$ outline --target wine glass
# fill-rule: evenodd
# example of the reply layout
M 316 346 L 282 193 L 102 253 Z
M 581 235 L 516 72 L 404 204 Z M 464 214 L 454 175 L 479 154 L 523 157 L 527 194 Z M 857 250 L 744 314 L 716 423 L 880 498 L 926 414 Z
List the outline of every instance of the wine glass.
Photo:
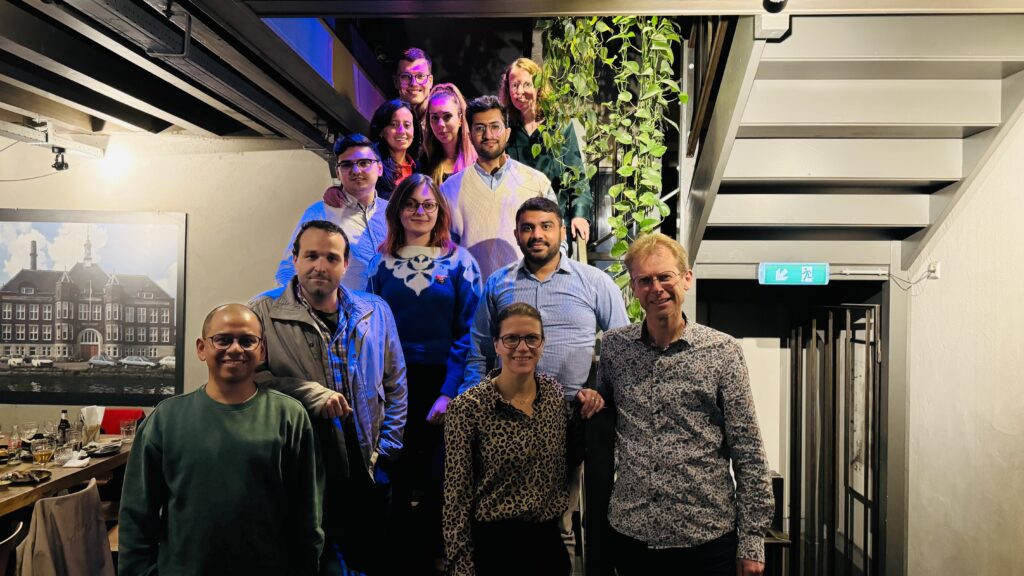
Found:
M 32 421 L 22 422 L 20 427 L 21 433 L 21 439 L 23 443 L 23 447 L 28 448 L 30 445 L 31 441 L 38 432 L 38 426 L 36 422 Z
M 33 458 L 33 462 L 38 465 L 41 465 L 45 468 L 53 458 L 55 449 L 55 441 L 51 438 L 46 437 L 37 439 L 31 441 L 31 450 Z

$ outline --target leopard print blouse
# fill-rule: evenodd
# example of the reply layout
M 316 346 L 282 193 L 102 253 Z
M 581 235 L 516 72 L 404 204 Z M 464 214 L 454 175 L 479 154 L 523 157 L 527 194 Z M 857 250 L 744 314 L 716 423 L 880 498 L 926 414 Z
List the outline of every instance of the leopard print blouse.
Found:
M 445 417 L 445 437 L 446 451 L 443 519 L 442 524 L 450 575 L 473 576 L 471 521 L 487 522 L 514 519 L 541 522 L 559 517 L 567 507 L 566 460 L 567 425 L 571 414 L 559 384 L 549 375 L 537 374 L 538 392 L 533 405 L 534 413 L 528 416 L 502 398 L 493 380 L 498 375 L 496 370 L 478 384 L 452 400 Z

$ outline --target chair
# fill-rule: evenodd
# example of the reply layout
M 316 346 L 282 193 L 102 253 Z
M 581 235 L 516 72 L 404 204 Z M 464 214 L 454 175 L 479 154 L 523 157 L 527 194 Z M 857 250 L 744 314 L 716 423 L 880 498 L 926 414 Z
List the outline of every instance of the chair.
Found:
M 144 411 L 138 408 L 118 409 L 107 408 L 104 412 L 104 416 L 101 423 L 101 430 L 106 434 L 120 434 L 120 422 L 129 421 L 138 421 L 144 417 Z
M 69 495 L 42 499 L 35 503 L 26 539 L 17 546 L 17 576 L 34 576 L 38 574 L 52 574 L 56 576 L 114 576 L 114 568 L 108 542 L 106 526 L 101 516 L 99 495 L 96 480 L 92 479 L 83 490 Z
M 19 537 L 23 536 L 24 522 L 18 522 L 12 534 L 1 542 L 0 540 L 0 576 L 6 576 L 8 572 L 8 563 L 11 552 L 19 542 Z

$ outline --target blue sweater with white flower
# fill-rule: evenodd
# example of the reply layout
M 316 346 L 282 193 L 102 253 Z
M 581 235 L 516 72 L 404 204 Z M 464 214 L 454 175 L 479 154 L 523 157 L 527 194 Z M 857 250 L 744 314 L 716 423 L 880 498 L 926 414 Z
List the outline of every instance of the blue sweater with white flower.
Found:
M 376 254 L 367 266 L 368 280 L 366 290 L 382 297 L 392 309 L 407 364 L 447 364 L 446 380 L 440 392 L 445 395 L 454 398 L 462 381 L 466 360 L 471 344 L 469 331 L 482 291 L 482 279 L 478 264 L 468 251 L 458 246 L 447 249 L 432 247 L 406 246 L 399 250 L 398 258 L 388 254 Z

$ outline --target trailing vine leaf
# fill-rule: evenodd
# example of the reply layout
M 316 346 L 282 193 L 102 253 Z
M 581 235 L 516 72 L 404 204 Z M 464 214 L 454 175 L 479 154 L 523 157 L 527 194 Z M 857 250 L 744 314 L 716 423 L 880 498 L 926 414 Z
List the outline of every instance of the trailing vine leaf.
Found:
M 669 212 L 668 206 L 661 198 L 661 160 L 668 150 L 664 134 L 666 126 L 679 127 L 668 115 L 672 103 L 686 100 L 676 79 L 675 56 L 681 39 L 677 22 L 671 18 L 623 15 L 609 18 L 595 17 L 564 17 L 540 20 L 536 28 L 542 32 L 544 54 L 543 77 L 553 89 L 540 103 L 548 130 L 542 134 L 544 145 L 559 160 L 566 144 L 559 128 L 575 119 L 582 123 L 584 170 L 565 171 L 563 182 L 567 187 L 581 178 L 593 179 L 599 165 L 607 166 L 614 178 L 607 192 L 614 201 L 608 223 L 615 240 L 611 253 L 613 258 L 621 258 L 636 234 L 656 230 Z M 627 310 L 635 321 L 643 311 L 628 289 L 628 276 L 617 261 L 607 268 L 629 301 Z M 611 81 L 615 92 L 607 99 L 601 98 L 598 77 Z

